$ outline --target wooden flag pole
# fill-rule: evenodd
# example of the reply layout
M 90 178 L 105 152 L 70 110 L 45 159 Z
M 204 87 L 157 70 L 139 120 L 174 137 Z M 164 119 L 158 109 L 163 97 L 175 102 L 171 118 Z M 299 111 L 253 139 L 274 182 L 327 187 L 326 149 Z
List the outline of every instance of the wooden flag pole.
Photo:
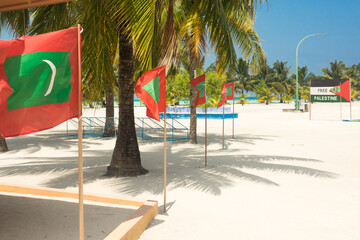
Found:
M 342 121 L 342 100 L 341 91 L 341 87 L 340 90 L 340 94 L 339 99 L 340 97 L 340 121 Z
M 350 120 L 352 120 L 352 110 L 351 95 L 351 80 L 349 77 L 349 84 L 350 88 L 349 86 L 350 96 Z
M 223 105 L 223 125 L 222 138 L 223 142 L 222 143 L 222 149 L 224 149 L 224 118 L 225 120 L 224 114 L 224 110 L 225 102 Z
M 78 169 L 79 201 L 79 238 L 80 240 L 84 240 L 84 221 L 83 198 L 83 160 L 82 147 L 83 149 L 82 142 L 82 98 L 81 67 L 81 39 L 80 26 L 78 23 Z
M 205 80 L 205 167 L 207 167 L 207 104 L 206 106 L 207 102 L 207 97 L 206 82 L 206 77 Z
M 309 99 L 309 120 L 311 120 L 311 81 L 310 79 L 310 84 Z
M 164 212 L 166 212 L 166 164 L 167 166 L 166 161 L 166 140 L 167 142 L 166 135 L 166 110 L 164 113 Z
M 232 129 L 232 139 L 234 139 L 234 113 L 235 105 L 234 104 L 235 100 L 235 96 L 234 95 L 233 102 L 233 114 Z

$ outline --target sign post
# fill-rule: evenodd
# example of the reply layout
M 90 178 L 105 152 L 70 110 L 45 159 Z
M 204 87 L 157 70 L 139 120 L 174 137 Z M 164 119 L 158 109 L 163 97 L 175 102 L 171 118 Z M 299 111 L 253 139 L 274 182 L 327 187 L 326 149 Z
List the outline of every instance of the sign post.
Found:
M 205 79 L 205 166 L 206 168 L 208 164 L 207 159 L 207 99 L 206 84 L 206 77 Z
M 309 93 L 309 120 L 311 120 L 311 102 L 312 104 L 311 97 L 311 90 Z M 310 88 L 311 86 L 311 81 L 313 80 L 310 80 Z
M 166 179 L 166 166 L 167 168 L 166 159 L 166 140 L 167 142 L 166 133 L 166 110 L 164 113 L 164 212 L 166 212 L 166 184 L 167 186 Z
M 222 137 L 222 149 L 224 149 L 224 127 L 225 123 L 224 125 L 225 120 L 224 113 L 225 112 L 224 108 L 225 104 L 223 104 L 223 122 Z
M 349 83 L 350 81 L 349 86 L 350 101 L 350 120 L 352 120 L 352 108 L 351 93 L 351 79 L 349 79 Z
M 340 99 L 340 121 L 342 121 L 342 97 L 338 98 Z M 340 91 L 341 91 L 341 90 L 340 89 Z
M 235 114 L 234 116 L 235 112 L 235 96 L 233 99 L 233 114 L 232 129 L 232 139 L 234 139 L 234 120 L 235 116 L 234 118 Z

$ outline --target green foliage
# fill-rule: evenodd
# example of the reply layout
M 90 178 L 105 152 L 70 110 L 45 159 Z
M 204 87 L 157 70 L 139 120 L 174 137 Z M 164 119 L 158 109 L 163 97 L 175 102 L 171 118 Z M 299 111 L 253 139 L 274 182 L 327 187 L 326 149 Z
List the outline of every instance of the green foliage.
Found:
M 30 10 L 28 9 L 25 9 L 21 10 L 5 12 L 0 13 L 0 24 L 1 28 L 0 29 L 0 34 L 3 27 L 11 32 L 14 37 L 21 37 L 22 35 L 26 35 L 30 22 Z
M 310 87 L 308 86 L 300 86 L 299 89 L 299 95 L 300 99 L 302 99 L 309 100 L 310 94 Z
M 206 73 L 207 84 L 206 86 L 207 90 L 207 94 L 209 105 L 212 107 L 217 106 L 218 103 L 221 97 L 221 88 L 223 84 L 226 80 L 226 75 L 213 71 L 214 72 L 210 72 Z
M 251 90 L 251 86 L 250 77 L 251 79 L 249 61 L 246 61 L 241 58 L 240 57 L 235 65 L 231 65 L 227 73 L 227 78 L 229 82 L 235 82 L 235 89 L 236 93 L 240 93 L 244 94 L 245 91 L 247 91 Z
M 250 94 L 245 94 L 241 93 L 240 96 L 239 100 L 236 102 L 242 104 L 243 105 L 247 103 L 249 103 L 249 101 L 250 100 L 246 99 L 249 95 Z
M 336 59 L 335 62 L 330 62 L 330 68 L 326 67 L 320 69 L 323 73 L 325 78 L 334 79 L 342 79 L 347 77 L 345 73 L 346 69 L 346 68 L 345 64 L 341 61 L 338 62 Z
M 359 91 L 360 91 L 360 62 L 359 64 L 350 66 L 346 71 L 345 73 L 347 76 L 351 81 L 351 88 L 356 90 Z
M 179 68 L 175 73 L 167 77 L 167 102 L 173 105 L 177 103 L 181 100 L 188 99 L 190 94 L 189 86 L 190 78 L 189 74 L 187 70 L 183 68 Z M 214 71 L 206 72 L 206 86 L 207 92 L 208 106 L 216 106 L 221 96 L 221 85 L 226 81 L 226 76 Z M 203 74 L 203 71 L 199 70 L 199 75 Z M 199 106 L 200 108 L 205 106 L 204 104 Z
M 309 85 L 311 79 L 314 79 L 315 75 L 315 74 L 311 72 L 309 74 L 308 69 L 308 67 L 306 66 L 302 67 L 298 66 L 298 80 L 299 86 L 302 86 Z M 294 73 L 292 73 L 291 78 L 294 83 L 296 83 L 296 74 Z
M 189 87 L 190 77 L 188 71 L 182 68 L 178 71 L 178 73 L 173 75 L 167 76 L 167 84 L 166 88 L 167 96 L 167 102 L 173 105 L 177 103 L 181 100 L 183 100 L 189 97 L 190 92 Z
M 280 101 L 282 102 L 286 99 L 284 99 L 284 95 L 293 93 L 293 83 L 290 77 L 289 78 L 290 70 L 290 66 L 287 66 L 287 62 L 277 61 L 273 64 L 273 73 L 271 77 L 271 80 L 270 85 L 274 88 L 276 92 L 279 96 Z
M 293 97 L 293 95 L 291 94 L 285 94 L 283 97 L 284 101 L 288 103 L 290 103 L 292 101 Z
M 267 105 L 273 101 L 276 97 L 276 96 L 274 93 L 275 89 L 273 88 L 269 88 L 266 84 L 264 80 L 260 81 L 255 87 L 255 94 L 257 95 L 258 99 L 257 101 L 262 103 L 266 103 L 266 105 Z
M 360 95 L 358 95 L 359 93 L 360 92 L 354 89 L 351 89 L 351 99 L 352 101 L 356 98 L 360 99 Z

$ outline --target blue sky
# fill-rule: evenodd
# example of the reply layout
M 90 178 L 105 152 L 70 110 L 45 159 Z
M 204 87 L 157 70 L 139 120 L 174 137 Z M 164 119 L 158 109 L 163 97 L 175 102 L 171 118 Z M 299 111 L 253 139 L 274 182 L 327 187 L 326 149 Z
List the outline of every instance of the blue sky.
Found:
M 255 29 L 262 40 L 263 38 L 262 46 L 265 51 L 270 67 L 277 60 L 286 62 L 292 66 L 291 71 L 295 72 L 296 56 L 296 48 L 300 40 L 306 36 L 315 33 L 326 33 L 326 35 L 307 38 L 301 44 L 299 48 L 299 66 L 307 65 L 310 71 L 322 76 L 321 68 L 328 66 L 331 61 L 337 60 L 341 60 L 348 66 L 360 63 L 360 0 L 270 0 L 269 7 L 265 4 L 258 9 L 257 16 L 255 23 Z M 216 59 L 211 53 L 206 62 L 208 64 Z

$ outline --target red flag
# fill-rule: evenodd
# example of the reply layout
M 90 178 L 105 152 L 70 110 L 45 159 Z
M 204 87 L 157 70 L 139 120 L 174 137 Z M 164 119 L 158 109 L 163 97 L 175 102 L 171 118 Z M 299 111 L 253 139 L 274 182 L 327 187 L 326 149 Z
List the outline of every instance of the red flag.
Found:
M 234 97 L 235 83 L 233 82 L 229 83 L 224 83 L 222 87 L 222 96 L 218 104 L 217 108 L 221 107 L 223 104 L 227 102 L 227 100 L 232 99 L 234 99 Z
M 48 129 L 53 127 L 71 118 L 78 117 L 78 28 L 73 27 L 68 29 L 42 34 L 35 36 L 24 36 L 18 39 L 13 39 L 8 41 L 0 40 L 0 132 L 3 137 L 10 137 L 23 135 Z
M 331 92 L 342 97 L 348 101 L 350 102 L 351 95 L 350 90 L 350 80 L 347 80 L 338 86 L 336 87 L 338 87 L 340 91 L 332 91 L 331 89 Z
M 160 112 L 166 112 L 166 66 L 161 66 L 148 71 L 141 76 L 138 80 L 135 88 L 135 92 L 138 97 L 144 102 L 147 107 L 147 116 L 159 121 L 160 121 Z
M 195 107 L 201 104 L 207 103 L 206 102 L 206 77 L 204 73 L 203 75 L 201 75 L 191 81 L 190 82 L 190 83 L 195 89 L 197 93 L 197 96 L 195 100 Z

